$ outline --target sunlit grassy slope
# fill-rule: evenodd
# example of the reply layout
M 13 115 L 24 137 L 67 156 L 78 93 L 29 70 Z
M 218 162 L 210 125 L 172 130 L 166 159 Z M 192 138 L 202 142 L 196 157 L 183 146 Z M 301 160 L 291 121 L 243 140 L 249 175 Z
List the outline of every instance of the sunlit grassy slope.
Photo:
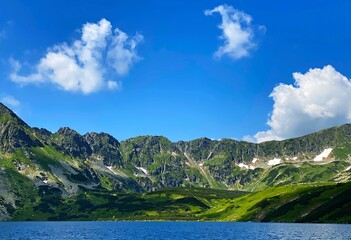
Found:
M 269 188 L 263 191 L 254 193 L 196 188 L 171 188 L 146 194 L 128 193 L 114 193 L 102 191 L 85 191 L 74 197 L 66 199 L 62 198 L 59 193 L 49 188 L 41 187 L 38 196 L 32 198 L 30 204 L 25 204 L 22 209 L 18 210 L 15 214 L 14 220 L 191 220 L 214 221 L 263 221 L 286 222 L 328 222 L 351 223 L 351 183 L 340 184 L 314 185 L 310 184 L 276 187 Z
M 163 136 L 140 136 L 120 142 L 108 133 L 87 133 L 83 135 L 67 127 L 60 128 L 55 134 L 43 129 L 31 128 L 12 111 L 0 103 L 0 220 L 180 220 L 249 221 L 318 222 L 350 222 L 351 154 L 351 123 L 331 128 L 297 138 L 256 144 L 229 139 L 215 140 L 201 138 L 190 141 L 172 142 Z M 327 148 L 333 148 L 326 158 L 317 162 L 313 159 Z M 279 158 L 279 164 L 272 166 L 269 162 L 274 158 Z
M 272 187 L 260 192 L 248 194 L 242 197 L 236 198 L 214 207 L 199 215 L 202 220 L 244 221 L 263 221 L 286 222 L 328 222 L 351 223 L 351 183 L 344 184 L 329 184 L 325 185 L 319 184 L 307 184 L 276 187 Z

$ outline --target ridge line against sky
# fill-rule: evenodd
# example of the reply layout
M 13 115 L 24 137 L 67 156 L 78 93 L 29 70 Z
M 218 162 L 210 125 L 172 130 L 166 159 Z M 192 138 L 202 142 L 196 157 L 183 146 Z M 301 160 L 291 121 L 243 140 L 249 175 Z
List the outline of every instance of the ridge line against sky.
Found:
M 164 135 L 174 140 L 173 134 L 178 134 L 177 141 L 183 138 L 180 130 L 194 132 L 184 139 L 192 139 L 202 136 L 213 138 L 233 138 L 256 142 L 285 139 L 300 136 L 326 128 L 351 122 L 351 109 L 346 103 L 351 101 L 351 81 L 334 68 L 334 63 L 344 71 L 344 67 L 334 59 L 340 58 L 340 62 L 347 57 L 339 53 L 337 57 L 327 50 L 323 56 L 327 61 L 306 61 L 303 65 L 309 70 L 304 73 L 295 72 L 301 67 L 290 67 L 290 75 L 293 71 L 293 82 L 287 81 L 283 82 L 277 78 L 286 78 L 287 68 L 284 75 L 278 73 L 265 87 L 266 78 L 256 75 L 256 71 L 264 73 L 267 62 L 261 52 L 266 50 L 269 41 L 274 42 L 273 35 L 276 27 L 268 16 L 241 2 L 240 6 L 221 3 L 214 7 L 204 3 L 201 7 L 191 6 L 198 11 L 189 11 L 190 18 L 186 18 L 188 12 L 181 12 L 186 20 L 178 23 L 167 22 L 172 25 L 174 37 L 184 37 L 178 34 L 201 21 L 204 25 L 194 34 L 206 36 L 206 46 L 192 42 L 192 37 L 197 39 L 189 29 L 187 41 L 180 41 L 176 39 L 160 44 L 158 39 L 170 39 L 172 31 L 164 35 L 166 24 L 160 24 L 153 28 L 146 24 L 141 27 L 131 27 L 139 21 L 134 19 L 130 25 L 113 16 L 105 9 L 100 10 L 100 17 L 95 17 L 95 21 L 87 20 L 80 21 L 81 28 L 72 35 L 79 25 L 73 23 L 63 29 L 72 36 L 67 39 L 63 33 L 60 41 L 53 41 L 40 51 L 33 49 L 24 49 L 25 54 L 14 53 L 9 49 L 1 57 L 5 76 L 0 92 L 0 100 L 18 113 L 33 120 L 33 124 L 40 123 L 39 119 L 54 110 L 48 109 L 54 103 L 59 106 L 59 98 L 67 98 L 57 114 L 68 119 L 76 119 L 72 128 L 78 127 L 79 132 L 93 130 L 97 123 L 99 130 L 112 133 L 118 138 L 118 131 L 130 131 L 124 138 L 137 135 Z M 10 19 L 5 16 L 0 27 L 0 45 L 13 40 L 14 36 L 11 31 L 21 26 L 16 25 L 23 19 Z M 305 42 L 300 41 L 298 46 L 308 53 L 311 42 L 306 34 Z M 44 106 L 40 116 L 34 117 L 31 111 L 38 104 Z M 72 121 L 66 119 L 62 125 L 56 116 L 46 121 L 54 121 L 56 128 Z M 41 7 L 18 1 L 14 2 L 36 11 Z M 299 65 L 300 56 L 293 58 L 287 65 Z M 93 106 L 97 116 L 88 116 L 89 106 Z M 249 100 L 257 98 L 267 98 L 268 94 L 273 101 L 273 108 L 269 100 Z M 339 20 L 332 15 L 329 19 L 331 26 Z M 29 101 L 31 92 L 42 94 Z M 339 28 L 340 34 L 348 37 L 343 42 L 350 40 L 349 34 L 342 32 Z M 109 106 L 100 110 L 98 102 Z M 153 13 L 158 18 L 167 21 L 164 16 Z M 290 30 L 303 26 L 292 24 Z M 309 18 L 317 17 L 323 20 L 323 13 Z M 250 11 L 258 13 L 259 22 L 254 15 Z M 320 38 L 325 44 L 332 40 Z M 138 128 L 138 133 L 133 132 L 132 126 Z M 129 8 L 129 4 L 115 5 Z M 323 11 L 329 9 L 321 3 Z M 38 36 L 34 35 L 32 39 L 37 42 Z M 71 116 L 66 112 L 65 108 L 70 109 Z M 230 126 L 236 124 L 242 125 L 237 128 Z M 339 3 L 338 10 L 345 7 Z M 154 26 L 155 22 L 149 21 L 150 26 Z M 47 99 L 56 96 L 58 100 Z M 321 34 L 317 28 L 315 35 Z M 72 101 L 68 108 L 68 98 Z M 46 127 L 55 132 L 52 126 Z M 241 133 L 235 133 L 240 127 Z M 40 36 L 45 40 L 46 34 Z M 179 100 L 178 95 L 185 99 Z M 306 20 L 310 20 L 306 13 Z M 256 120 L 255 115 L 260 117 Z

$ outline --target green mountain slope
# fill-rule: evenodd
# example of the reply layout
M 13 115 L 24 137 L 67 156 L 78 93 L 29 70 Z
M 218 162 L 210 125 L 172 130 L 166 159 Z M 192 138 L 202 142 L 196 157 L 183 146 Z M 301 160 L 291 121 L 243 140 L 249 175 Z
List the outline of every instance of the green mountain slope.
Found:
M 80 191 L 76 196 L 69 198 L 63 198 L 59 192 L 44 186 L 40 187 L 36 201 L 32 202 L 28 201 L 24 206 L 14 212 L 13 220 L 27 221 L 32 220 L 44 221 L 49 220 L 181 220 L 222 221 L 263 221 L 286 222 L 322 222 L 351 223 L 350 209 L 351 205 L 351 183 L 346 184 L 312 185 L 311 184 L 279 187 L 273 187 L 257 193 L 251 193 L 236 191 L 219 190 L 206 188 L 168 188 L 149 193 L 128 193 L 88 190 Z
M 120 142 L 108 133 L 87 133 L 83 135 L 67 127 L 61 128 L 55 133 L 43 129 L 30 127 L 7 107 L 0 103 L 0 219 L 21 219 L 25 216 L 31 219 L 61 218 L 56 211 L 65 212 L 70 216 L 77 213 L 68 213 L 66 207 L 72 204 L 76 207 L 78 199 L 85 199 L 85 192 L 108 198 L 111 194 L 137 196 L 142 203 L 146 202 L 144 194 L 172 187 L 183 189 L 196 188 L 235 190 L 250 192 L 265 190 L 272 187 L 302 184 L 314 184 L 321 185 L 350 182 L 351 178 L 351 125 L 347 124 L 297 138 L 280 141 L 274 141 L 257 144 L 229 139 L 213 140 L 202 138 L 187 142 L 181 141 L 174 143 L 161 136 L 142 136 L 129 139 Z M 216 205 L 203 198 L 201 210 L 192 212 L 192 219 L 198 219 L 197 213 L 212 210 Z M 44 209 L 49 209 L 47 213 L 33 218 L 28 216 L 35 215 Z M 170 206 L 176 203 L 167 198 L 165 205 Z M 146 215 L 142 211 L 140 219 Z M 56 205 L 63 206 L 56 209 Z M 85 219 L 81 215 L 78 219 Z M 158 213 L 160 219 L 162 214 Z
M 351 223 L 351 182 L 343 184 L 333 184 L 325 185 L 317 184 L 295 185 L 269 188 L 265 190 L 256 193 L 252 193 L 226 202 L 214 207 L 200 215 L 202 220 L 209 220 L 238 221 L 255 221 L 294 222 L 326 222 Z

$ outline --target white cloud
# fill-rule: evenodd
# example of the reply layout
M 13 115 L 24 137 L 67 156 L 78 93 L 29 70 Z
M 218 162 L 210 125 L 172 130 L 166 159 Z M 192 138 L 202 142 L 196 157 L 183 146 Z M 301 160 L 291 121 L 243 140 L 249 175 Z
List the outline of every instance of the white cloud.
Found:
M 17 72 L 18 71 L 22 68 L 22 66 L 20 62 L 16 60 L 11 57 L 9 60 L 9 64 L 10 64 L 13 70 L 13 71 Z
M 242 140 L 248 142 L 256 142 L 256 139 L 253 137 L 249 135 L 246 135 L 242 137 Z
M 219 37 L 224 40 L 224 45 L 220 47 L 215 53 L 215 56 L 219 58 L 226 54 L 234 59 L 239 59 L 245 57 L 249 55 L 251 49 L 255 47 L 255 44 L 253 43 L 254 31 L 251 23 L 252 21 L 252 17 L 244 12 L 236 9 L 231 6 L 225 5 L 221 5 L 211 10 L 206 10 L 205 13 L 206 16 L 212 15 L 214 13 L 219 13 L 222 18 L 222 23 L 218 26 L 222 31 L 222 35 Z M 264 26 L 260 26 L 260 28 L 265 28 Z
M 261 142 L 271 140 L 278 140 L 300 136 L 326 128 L 351 122 L 351 89 L 351 80 L 335 70 L 332 66 L 328 65 L 321 69 L 320 68 L 310 69 L 306 74 L 298 73 L 292 73 L 295 80 L 295 85 L 281 84 L 274 88 L 270 96 L 274 99 L 273 111 L 267 123 L 271 129 L 259 132 L 255 136 L 257 142 Z
M 107 81 L 107 88 L 111 90 L 116 89 L 120 89 L 120 84 L 115 81 Z
M 6 105 L 10 107 L 18 108 L 21 104 L 19 100 L 18 100 L 12 96 L 7 95 L 3 95 L 1 98 L 1 102 Z
M 126 74 L 133 63 L 139 59 L 135 51 L 136 46 L 143 40 L 143 36 L 137 33 L 133 38 L 129 38 L 126 34 L 118 29 L 116 29 L 115 32 L 116 36 L 113 40 L 108 52 L 107 58 L 110 65 L 114 68 L 116 72 L 122 75 Z
M 35 83 L 43 83 L 44 81 L 43 77 L 39 73 L 35 73 L 27 76 L 19 75 L 18 73 L 22 68 L 22 64 L 18 61 L 12 58 L 10 58 L 9 61 L 10 64 L 13 70 L 13 71 L 10 75 L 10 79 L 15 82 L 20 84 Z
M 98 91 L 104 88 L 112 89 L 116 89 L 119 85 L 116 81 L 106 80 L 106 75 L 112 71 L 117 75 L 122 75 L 127 73 L 135 62 L 139 59 L 136 52 L 136 47 L 142 40 L 144 36 L 137 34 L 131 38 L 125 33 L 118 29 L 112 30 L 112 24 L 104 18 L 97 23 L 87 23 L 83 25 L 81 39 L 74 41 L 70 46 L 66 43 L 62 43 L 50 48 L 44 57 L 40 59 L 39 63 L 37 64 L 33 73 L 28 75 L 22 75 L 18 73 L 21 69 L 21 64 L 14 59 L 10 59 L 10 63 L 13 67 L 13 71 L 10 75 L 11 80 L 22 85 L 29 84 L 40 84 L 49 82 L 66 91 L 77 92 L 81 92 L 87 94 Z

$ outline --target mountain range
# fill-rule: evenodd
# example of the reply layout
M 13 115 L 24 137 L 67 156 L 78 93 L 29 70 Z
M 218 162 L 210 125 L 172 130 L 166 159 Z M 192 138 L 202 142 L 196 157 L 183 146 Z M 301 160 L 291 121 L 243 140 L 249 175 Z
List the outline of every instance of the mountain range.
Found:
M 271 141 L 258 144 L 230 139 L 212 140 L 205 137 L 189 141 L 172 142 L 163 136 L 141 136 L 121 141 L 106 133 L 87 133 L 83 135 L 65 126 L 54 133 L 42 128 L 33 128 L 28 125 L 6 106 L 0 103 L 0 220 L 95 220 L 99 219 L 166 220 L 295 221 L 338 222 L 351 222 L 351 124 L 342 125 L 297 138 L 280 141 Z

